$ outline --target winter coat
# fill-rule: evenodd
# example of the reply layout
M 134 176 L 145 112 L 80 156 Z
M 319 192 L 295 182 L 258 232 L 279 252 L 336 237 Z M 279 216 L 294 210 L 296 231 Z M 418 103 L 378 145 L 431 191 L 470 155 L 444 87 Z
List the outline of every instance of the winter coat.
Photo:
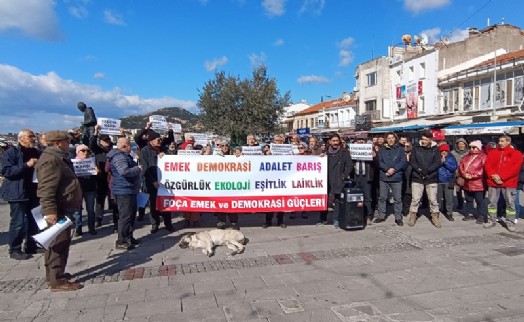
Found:
M 1 173 L 4 178 L 4 182 L 2 184 L 2 198 L 6 201 L 10 202 L 25 201 L 32 199 L 36 199 L 36 184 L 32 184 L 34 169 L 27 166 L 23 160 L 23 153 L 21 147 L 11 147 L 4 152 L 2 158 L 2 164 Z M 28 185 L 32 186 L 29 192 L 25 190 Z M 36 154 L 40 154 L 37 150 Z
M 111 164 L 111 173 L 113 181 L 112 194 L 116 196 L 121 195 L 127 195 L 136 194 L 139 192 L 141 181 L 141 177 L 140 175 L 141 171 L 137 164 L 133 159 L 130 154 L 124 152 L 118 149 L 114 149 L 107 154 L 108 160 Z
M 345 180 L 348 178 L 354 167 L 349 151 L 347 149 L 340 147 L 338 152 L 334 154 L 327 152 L 328 164 L 327 170 L 328 172 L 328 193 L 331 195 L 340 194 L 344 188 L 345 184 Z
M 154 183 L 158 181 L 158 168 L 157 164 L 158 160 L 158 152 L 149 145 L 141 149 L 141 157 L 140 162 L 142 166 L 142 175 L 144 179 L 146 190 L 149 194 L 156 194 L 158 190 L 154 187 Z
M 43 215 L 54 214 L 60 215 L 64 212 L 76 212 L 81 208 L 82 196 L 82 191 L 77 177 L 74 171 L 74 167 L 67 153 L 55 147 L 49 147 L 45 149 L 35 167 L 37 173 L 38 185 L 37 195 L 40 199 L 40 203 Z
M 412 182 L 424 184 L 431 184 L 438 183 L 438 170 L 440 166 L 441 162 L 441 155 L 437 147 L 432 145 L 431 147 L 424 147 L 419 144 L 413 146 L 410 159 L 410 163 L 413 169 L 412 174 Z
M 442 163 L 441 164 L 438 170 L 438 179 L 439 183 L 446 183 L 453 182 L 455 177 L 455 173 L 458 168 L 458 165 L 457 161 L 454 156 L 450 153 L 448 153 L 446 157 L 444 162 Z
M 523 160 L 522 153 L 510 145 L 509 145 L 504 148 L 498 148 L 491 150 L 487 156 L 485 167 L 487 182 L 488 186 L 495 187 L 516 188 L 518 183 L 518 178 Z M 492 180 L 492 175 L 498 174 L 503 182 L 500 186 Z
M 462 189 L 468 191 L 484 191 L 486 187 L 485 186 L 485 182 L 484 167 L 486 160 L 486 155 L 482 152 L 476 153 L 472 153 L 471 150 L 468 154 L 464 155 L 459 165 L 458 172 L 460 177 L 465 178 L 465 183 Z M 466 173 L 472 176 L 471 180 L 466 178 Z
M 398 144 L 391 146 L 385 144 L 380 147 L 378 154 L 379 172 L 379 179 L 383 181 L 390 182 L 402 182 L 403 178 L 403 174 L 407 165 L 407 161 L 405 153 L 403 148 Z M 386 173 L 390 168 L 395 168 L 395 173 L 391 176 L 387 176 Z

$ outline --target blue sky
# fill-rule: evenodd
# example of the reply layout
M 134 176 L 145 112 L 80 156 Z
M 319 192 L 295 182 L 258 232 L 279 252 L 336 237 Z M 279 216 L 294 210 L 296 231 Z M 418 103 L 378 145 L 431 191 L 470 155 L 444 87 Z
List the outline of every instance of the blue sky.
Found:
M 318 103 L 322 96 L 340 97 L 342 91 L 351 92 L 355 84 L 354 74 L 356 66 L 375 57 L 387 55 L 387 46 L 400 43 L 402 34 L 428 34 L 433 42 L 445 36 L 453 40 L 462 40 L 468 27 L 484 28 L 489 18 L 491 24 L 504 22 L 523 28 L 524 1 L 519 0 L 181 0 L 0 0 L 0 110 L 3 117 L 0 123 L 0 133 L 15 132 L 24 127 L 39 131 L 70 128 L 79 125 L 81 115 L 75 105 L 80 100 L 93 107 L 98 117 L 118 117 L 149 112 L 165 106 L 180 106 L 196 113 L 199 92 L 217 70 L 243 78 L 249 77 L 254 67 L 265 64 L 270 77 L 274 77 L 282 94 L 290 90 L 294 103 L 304 99 L 310 104 Z

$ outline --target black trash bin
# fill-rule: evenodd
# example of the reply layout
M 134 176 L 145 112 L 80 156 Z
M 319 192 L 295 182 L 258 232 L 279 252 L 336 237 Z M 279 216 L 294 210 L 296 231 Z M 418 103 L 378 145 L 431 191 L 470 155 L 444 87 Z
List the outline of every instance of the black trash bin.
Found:
M 359 188 L 353 187 L 349 187 L 344 189 L 341 195 L 340 212 L 340 228 L 348 230 L 357 230 L 365 228 L 366 222 L 364 212 L 364 198 L 362 190 Z

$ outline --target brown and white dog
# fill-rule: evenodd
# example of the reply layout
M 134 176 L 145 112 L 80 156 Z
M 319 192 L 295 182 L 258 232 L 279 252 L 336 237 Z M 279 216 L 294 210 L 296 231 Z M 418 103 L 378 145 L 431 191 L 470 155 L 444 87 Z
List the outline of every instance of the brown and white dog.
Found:
M 248 241 L 248 240 L 243 233 L 237 230 L 228 230 L 215 229 L 197 233 L 190 233 L 181 238 L 179 245 L 182 248 L 203 248 L 201 252 L 210 257 L 214 255 L 214 250 L 216 246 L 224 245 L 233 251 L 230 255 L 235 255 L 243 252 Z

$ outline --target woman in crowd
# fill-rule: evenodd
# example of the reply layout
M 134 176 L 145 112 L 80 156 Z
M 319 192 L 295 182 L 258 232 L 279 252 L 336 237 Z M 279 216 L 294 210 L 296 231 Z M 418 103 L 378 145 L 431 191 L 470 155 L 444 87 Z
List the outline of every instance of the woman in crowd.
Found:
M 486 188 L 484 178 L 484 166 L 486 159 L 486 155 L 482 150 L 482 144 L 479 139 L 471 142 L 469 146 L 470 148 L 469 152 L 463 156 L 458 169 L 457 185 L 461 186 L 465 193 L 466 205 L 467 212 L 463 219 L 465 221 L 475 219 L 478 224 L 484 224 L 484 228 L 491 228 L 495 224 L 492 222 L 488 222 L 488 214 L 485 193 Z M 474 199 L 477 206 L 474 210 L 473 203 Z
M 97 233 L 95 229 L 95 200 L 97 185 L 96 175 L 89 175 L 85 176 L 79 176 L 78 178 L 81 185 L 85 206 L 88 216 L 88 230 L 91 235 L 96 235 Z M 90 150 L 85 144 L 81 144 L 76 147 L 76 159 L 86 159 L 90 157 Z M 82 227 L 82 208 L 74 215 L 75 223 L 75 236 L 78 237 L 83 234 Z

